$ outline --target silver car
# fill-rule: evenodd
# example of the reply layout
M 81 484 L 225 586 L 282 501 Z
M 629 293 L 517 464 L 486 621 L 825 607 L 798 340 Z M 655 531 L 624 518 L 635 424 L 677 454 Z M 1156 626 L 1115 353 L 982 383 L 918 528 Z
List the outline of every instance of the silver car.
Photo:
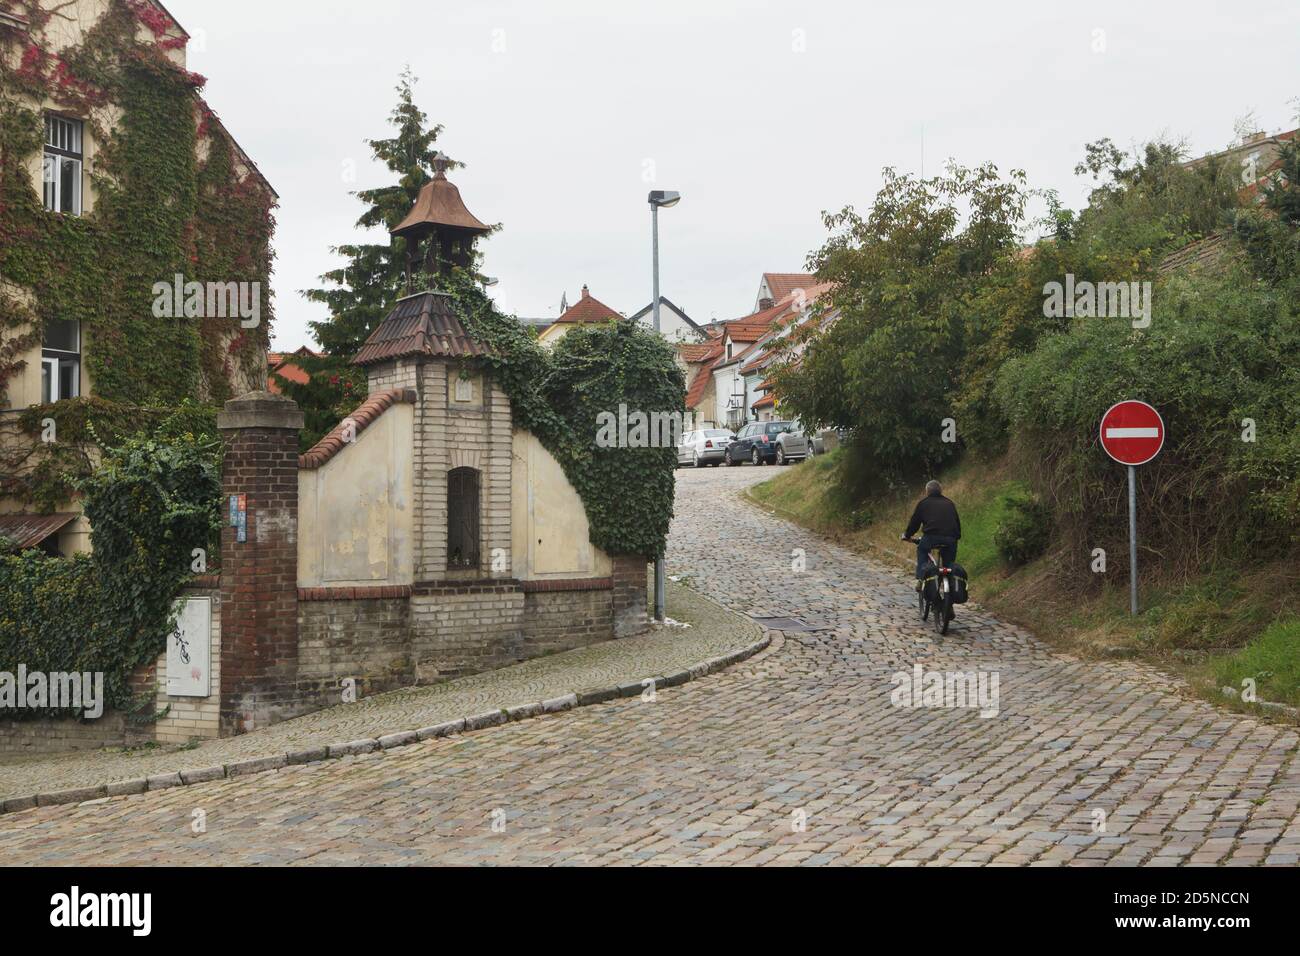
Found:
M 784 465 L 807 458 L 812 454 L 810 440 L 804 433 L 798 422 L 776 423 L 783 427 L 780 433 L 776 434 L 774 460 L 777 465 Z
M 677 449 L 677 462 L 679 466 L 688 464 L 695 467 L 716 466 L 722 462 L 725 456 L 727 446 L 731 444 L 733 437 L 732 432 L 722 429 L 704 429 L 686 433 Z

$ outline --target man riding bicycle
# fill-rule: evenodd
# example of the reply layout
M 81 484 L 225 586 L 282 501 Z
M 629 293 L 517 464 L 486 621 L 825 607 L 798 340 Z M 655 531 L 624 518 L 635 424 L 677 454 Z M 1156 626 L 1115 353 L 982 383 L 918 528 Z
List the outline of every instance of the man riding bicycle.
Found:
M 942 494 L 942 488 L 938 481 L 931 480 L 926 487 L 927 495 L 916 507 L 901 540 L 908 541 L 918 529 L 923 529 L 923 535 L 917 543 L 918 560 L 917 567 L 918 590 L 931 550 L 938 548 L 945 566 L 950 566 L 956 562 L 958 541 L 961 535 L 960 522 L 955 504 Z

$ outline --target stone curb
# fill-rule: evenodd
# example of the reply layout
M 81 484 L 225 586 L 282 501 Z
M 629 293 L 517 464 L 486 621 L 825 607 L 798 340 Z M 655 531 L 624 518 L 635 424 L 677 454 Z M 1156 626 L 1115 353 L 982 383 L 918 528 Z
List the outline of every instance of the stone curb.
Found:
M 638 697 L 650 686 L 642 680 L 652 681 L 655 690 L 678 686 L 722 670 L 758 654 L 770 645 L 772 637 L 766 633 L 761 639 L 738 650 L 669 674 L 604 687 L 590 688 L 543 701 L 519 704 L 415 730 L 401 731 L 381 736 L 242 760 L 219 766 L 188 770 L 91 786 L 72 788 L 0 800 L 0 815 L 39 807 L 75 804 L 237 777 L 412 745 L 430 739 L 449 736 L 615 700 Z

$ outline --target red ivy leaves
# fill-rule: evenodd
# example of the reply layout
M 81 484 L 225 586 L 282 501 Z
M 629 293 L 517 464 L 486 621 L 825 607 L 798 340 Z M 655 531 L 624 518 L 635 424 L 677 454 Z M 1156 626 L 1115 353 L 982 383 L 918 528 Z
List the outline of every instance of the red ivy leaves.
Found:
M 45 82 L 47 65 L 51 58 L 42 48 L 30 42 L 24 51 L 20 65 L 16 75 L 20 79 L 37 82 Z
M 35 43 L 29 43 L 24 50 L 16 76 L 19 81 L 48 88 L 52 85 L 56 88 L 51 91 L 62 102 L 74 102 L 85 108 L 103 105 L 107 100 L 107 94 L 90 82 L 77 76 L 66 60 L 57 54 L 48 53 Z
M 185 48 L 188 43 L 188 36 L 167 36 L 168 31 L 178 26 L 172 18 L 148 0 L 126 0 L 126 4 L 138 20 L 154 35 L 156 48 L 163 51 L 168 51 Z M 187 82 L 196 88 L 203 86 L 206 80 L 197 73 L 185 73 Z
M 174 24 L 171 18 L 160 9 L 148 0 L 126 0 L 127 5 L 141 23 L 153 33 L 156 38 L 163 37 Z

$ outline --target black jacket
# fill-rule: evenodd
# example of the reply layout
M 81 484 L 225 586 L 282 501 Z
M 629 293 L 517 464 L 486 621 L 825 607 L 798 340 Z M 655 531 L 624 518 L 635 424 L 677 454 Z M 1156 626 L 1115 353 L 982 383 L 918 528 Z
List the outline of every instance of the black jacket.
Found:
M 918 504 L 909 522 L 905 533 L 907 537 L 913 536 L 918 529 L 924 527 L 924 533 L 960 539 L 961 535 L 959 518 L 955 503 L 939 493 L 929 495 Z

